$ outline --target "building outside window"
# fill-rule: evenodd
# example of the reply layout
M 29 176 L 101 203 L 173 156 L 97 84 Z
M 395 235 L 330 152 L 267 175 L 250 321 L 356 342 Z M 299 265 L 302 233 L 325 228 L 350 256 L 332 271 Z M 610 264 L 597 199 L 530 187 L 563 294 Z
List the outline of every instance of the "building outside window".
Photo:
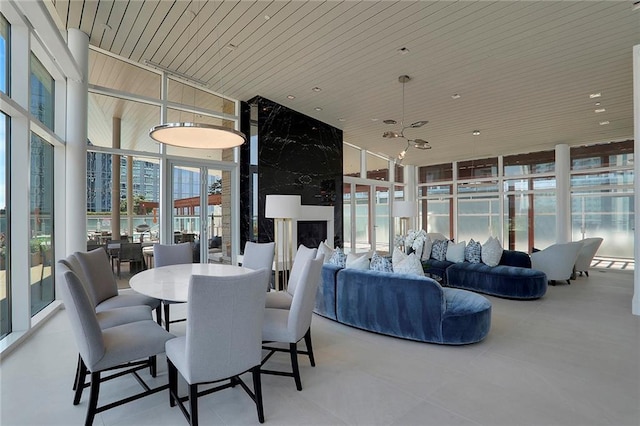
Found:
M 8 164 L 9 152 L 9 117 L 0 111 L 0 339 L 11 331 L 11 312 L 9 280 L 10 268 L 10 264 L 9 247 L 10 249 L 9 202 L 8 192 L 9 184 Z
M 10 36 L 10 25 L 2 14 L 0 14 L 0 91 L 6 94 L 9 94 L 9 90 L 10 62 L 9 58 L 10 50 L 9 48 L 10 44 L 9 34 Z
M 54 78 L 48 73 L 46 69 L 32 52 L 30 61 L 31 73 L 30 81 L 31 87 L 31 98 L 30 113 L 34 116 L 41 122 L 50 129 L 54 131 Z
M 36 314 L 55 299 L 52 269 L 53 265 L 54 229 L 54 217 L 53 213 L 54 199 L 54 169 L 53 146 L 32 132 L 31 142 L 30 187 L 30 230 L 31 236 L 29 245 L 30 253 L 30 278 L 31 300 L 31 316 Z

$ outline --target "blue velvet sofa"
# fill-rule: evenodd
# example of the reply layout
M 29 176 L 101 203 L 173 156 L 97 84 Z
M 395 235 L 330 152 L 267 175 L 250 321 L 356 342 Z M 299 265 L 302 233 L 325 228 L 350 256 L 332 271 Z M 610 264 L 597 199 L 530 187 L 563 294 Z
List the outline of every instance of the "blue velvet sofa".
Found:
M 352 269 L 341 269 L 325 263 L 316 300 L 315 312 L 344 324 L 373 332 L 416 341 L 453 345 L 460 345 L 478 342 L 484 339 L 489 332 L 491 321 L 491 303 L 484 296 L 460 289 L 444 288 L 430 278 L 411 275 Z
M 503 250 L 499 266 L 491 267 L 481 263 L 474 263 L 464 262 L 451 264 L 446 270 L 446 278 L 447 286 L 475 291 L 505 298 L 516 299 L 536 299 L 542 297 L 547 291 L 547 279 L 544 272 L 532 269 L 529 255 L 523 252 L 507 250 Z

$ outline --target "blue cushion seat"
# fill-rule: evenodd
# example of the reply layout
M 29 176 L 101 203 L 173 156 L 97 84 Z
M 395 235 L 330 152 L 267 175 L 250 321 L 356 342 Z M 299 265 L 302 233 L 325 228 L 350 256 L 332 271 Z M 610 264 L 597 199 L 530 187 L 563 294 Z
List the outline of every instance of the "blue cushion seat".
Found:
M 519 299 L 535 299 L 543 296 L 547 289 L 547 280 L 544 272 L 523 267 L 501 265 L 490 267 L 482 263 L 474 264 L 467 262 L 452 264 L 446 271 L 448 287 L 461 288 L 506 298 Z

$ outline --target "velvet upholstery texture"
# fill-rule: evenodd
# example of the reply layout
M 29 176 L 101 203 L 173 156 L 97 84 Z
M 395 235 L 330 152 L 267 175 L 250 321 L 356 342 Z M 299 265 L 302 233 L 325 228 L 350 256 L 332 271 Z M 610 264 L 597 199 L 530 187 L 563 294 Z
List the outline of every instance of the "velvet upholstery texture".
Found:
M 444 289 L 434 280 L 426 277 L 383 272 L 343 269 L 338 272 L 336 285 L 336 313 L 337 321 L 355 327 L 387 335 L 418 341 L 441 344 L 460 345 L 478 342 L 485 338 L 489 331 L 491 319 L 491 304 L 485 297 L 468 291 L 451 291 Z
M 325 263 L 322 268 L 320 283 L 319 283 L 316 295 L 314 312 L 325 317 L 336 320 L 336 296 L 337 274 L 342 268 L 333 264 Z
M 482 263 L 476 264 L 465 262 L 451 265 L 446 271 L 447 279 L 447 285 L 451 287 L 460 288 L 511 299 L 536 299 L 541 297 L 547 292 L 547 279 L 545 274 L 540 271 L 523 267 L 500 265 L 493 267 L 488 266 Z

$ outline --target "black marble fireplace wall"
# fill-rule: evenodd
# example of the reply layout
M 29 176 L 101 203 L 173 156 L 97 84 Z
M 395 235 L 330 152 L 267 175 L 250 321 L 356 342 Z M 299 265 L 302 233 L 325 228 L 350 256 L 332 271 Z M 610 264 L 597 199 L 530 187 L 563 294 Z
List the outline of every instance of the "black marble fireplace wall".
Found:
M 242 147 L 240 168 L 241 240 L 242 248 L 247 240 L 262 242 L 273 241 L 273 220 L 264 218 L 264 212 L 266 195 L 274 194 L 301 195 L 302 205 L 334 206 L 334 231 L 333 240 L 334 246 L 342 246 L 343 234 L 342 208 L 343 196 L 343 134 L 341 130 L 269 100 L 258 96 L 241 105 L 241 130 L 252 140 Z M 257 194 L 258 212 L 253 211 L 254 201 Z M 257 175 L 257 192 L 253 184 Z M 253 222 L 253 216 L 257 216 L 257 227 Z M 251 150 L 257 150 L 257 156 Z

